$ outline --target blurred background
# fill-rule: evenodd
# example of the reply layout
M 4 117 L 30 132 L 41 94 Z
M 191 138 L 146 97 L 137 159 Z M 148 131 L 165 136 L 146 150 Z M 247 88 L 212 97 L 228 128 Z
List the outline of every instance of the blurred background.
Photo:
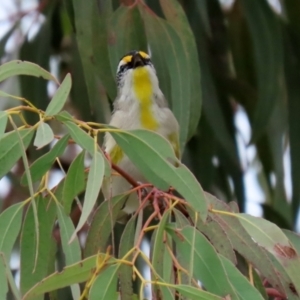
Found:
M 266 218 L 282 227 L 299 231 L 300 171 L 300 2 L 296 0 L 227 0 L 175 0 L 171 1 L 157 0 L 140 1 L 124 0 L 73 1 L 69 0 L 11 0 L 0 2 L 0 58 L 2 63 L 15 59 L 31 61 L 51 71 L 61 82 L 67 72 L 72 73 L 73 87 L 66 109 L 79 119 L 105 123 L 109 122 L 112 103 L 116 95 L 115 72 L 119 58 L 133 48 L 151 52 L 160 79 L 161 87 L 181 125 L 181 144 L 184 151 L 183 160 L 193 172 L 205 190 L 227 202 L 236 200 L 241 211 Z M 57 87 L 53 82 L 47 82 L 41 79 L 23 76 L 19 78 L 12 78 L 0 84 L 0 89 L 7 93 L 24 97 L 41 109 L 45 109 Z M 23 169 L 21 161 L 8 175 L 0 180 L 0 210 L 26 198 L 29 192 L 18 183 Z M 65 170 L 80 150 L 75 147 L 68 147 L 62 159 Z M 63 176 L 58 167 L 53 169 L 49 185 L 54 186 Z M 19 104 L 15 100 L 0 98 L 0 109 L 4 110 Z M 36 151 L 29 149 L 28 156 L 32 162 L 47 149 Z M 37 121 L 35 115 L 25 114 L 27 121 L 32 124 Z M 60 134 L 62 129 L 58 124 L 52 124 L 56 133 Z M 175 91 L 178 87 L 187 93 L 181 96 Z

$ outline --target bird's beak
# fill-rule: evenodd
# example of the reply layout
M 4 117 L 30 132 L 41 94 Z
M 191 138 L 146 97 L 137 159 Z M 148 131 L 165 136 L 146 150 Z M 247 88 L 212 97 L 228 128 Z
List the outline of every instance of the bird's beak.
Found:
M 144 66 L 145 64 L 142 57 L 141 56 L 138 52 L 136 53 L 132 56 L 131 62 L 133 67 L 134 68 L 138 68 L 136 67 Z

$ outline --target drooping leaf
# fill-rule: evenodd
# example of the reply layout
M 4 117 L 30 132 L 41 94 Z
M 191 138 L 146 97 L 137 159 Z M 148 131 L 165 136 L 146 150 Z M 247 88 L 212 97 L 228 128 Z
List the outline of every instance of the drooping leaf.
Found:
M 190 97 L 190 82 L 184 78 L 189 78 L 189 65 L 182 40 L 174 28 L 169 23 L 162 19 L 157 17 L 149 12 L 142 4 L 139 8 L 143 19 L 146 24 L 146 33 L 148 41 L 150 45 L 154 63 L 157 61 L 156 57 L 164 55 L 162 61 L 158 59 L 158 64 L 163 63 L 163 67 L 158 67 L 158 73 L 162 68 L 166 68 L 168 71 L 167 75 L 170 79 L 170 91 L 164 93 L 172 99 L 172 110 L 180 125 L 180 147 L 182 151 L 187 140 L 190 121 L 191 107 L 190 101 L 193 99 Z M 167 43 L 160 43 L 163 39 Z
M 116 85 L 113 74 L 116 71 L 111 69 L 110 59 L 110 55 L 109 46 L 115 42 L 114 35 L 109 32 L 109 19 L 113 11 L 112 1 L 102 1 L 101 5 L 97 5 L 97 3 L 93 1 L 93 13 L 91 17 L 92 21 L 92 44 L 94 57 L 95 69 L 96 74 L 99 76 L 109 97 L 112 101 L 116 96 Z M 102 46 L 108 42 L 108 47 L 104 47 Z M 122 31 L 121 26 L 118 31 Z M 118 61 L 114 62 L 117 63 Z
M 57 79 L 51 74 L 47 71 L 36 64 L 26 61 L 14 60 L 9 62 L 8 62 L 0 66 L 0 82 L 10 77 L 17 75 L 29 75 L 37 77 L 41 77 L 47 80 L 52 80 L 58 83 Z
M 66 267 L 60 272 L 56 272 L 45 278 L 38 283 L 25 294 L 23 298 L 25 300 L 31 299 L 36 296 L 41 295 L 48 292 L 71 285 L 75 283 L 80 283 L 88 280 L 91 275 L 92 270 L 95 269 L 96 265 L 97 257 L 99 260 L 99 256 L 104 258 L 106 254 L 99 254 L 88 258 L 70 266 Z
M 154 281 L 159 279 L 159 277 L 163 278 L 164 264 L 164 254 L 168 251 L 165 246 L 164 241 L 164 237 L 165 227 L 169 219 L 170 212 L 165 212 L 162 219 L 159 223 L 158 229 L 153 233 L 153 240 L 151 249 L 152 251 L 151 256 L 151 260 L 153 268 L 156 271 L 151 273 L 153 282 Z M 171 291 L 169 287 L 157 285 L 153 285 L 152 289 L 153 291 L 152 293 L 157 299 L 161 294 L 164 299 L 174 299 L 174 295 L 173 291 Z
M 51 237 L 56 215 L 56 211 L 54 202 L 49 203 L 46 199 L 39 197 L 36 202 L 37 208 L 37 215 L 39 230 L 39 238 L 36 237 L 34 213 L 33 206 L 30 205 L 26 214 L 22 230 L 20 246 L 21 268 L 20 266 L 21 272 L 20 287 L 22 295 L 23 295 L 38 282 L 48 275 L 49 265 L 50 261 L 55 262 L 51 260 L 51 251 L 54 240 L 48 237 Z M 37 254 L 33 249 L 38 241 L 39 243 L 37 247 Z M 38 297 L 34 299 L 43 299 L 43 297 Z
M 57 203 L 57 212 L 60 231 L 60 235 L 62 243 L 62 246 L 65 257 L 66 265 L 71 265 L 80 261 L 81 259 L 81 250 L 78 238 L 76 237 L 69 245 L 69 241 L 75 229 L 72 221 L 69 216 L 66 215 L 62 207 Z M 78 284 L 73 284 L 71 287 L 73 298 L 75 299 L 79 298 L 80 294 L 80 290 Z
M 227 274 L 228 278 L 238 295 L 239 299 L 243 300 L 254 299 L 260 300 L 264 300 L 264 299 L 260 293 L 253 286 L 243 274 L 239 272 L 239 270 L 227 259 L 221 255 L 219 256 Z
M 188 298 L 186 299 L 195 300 L 219 300 L 224 299 L 222 296 L 222 298 L 216 295 L 206 292 L 199 288 L 200 289 L 186 285 L 181 285 L 183 284 L 174 286 L 180 293 L 183 296 Z
M 98 17 L 94 15 L 95 5 L 91 2 L 85 2 L 81 1 L 73 0 L 74 16 L 76 31 L 76 39 L 81 60 L 85 79 L 85 83 L 87 88 L 88 94 L 88 101 L 90 109 L 98 122 L 102 122 L 105 121 L 102 108 L 101 107 L 99 99 L 99 95 L 93 63 L 93 51 L 92 42 L 93 34 L 92 36 L 91 16 Z
M 129 158 L 137 167 L 149 181 L 158 187 L 165 190 L 172 186 L 191 204 L 196 211 L 198 211 L 202 219 L 205 220 L 207 213 L 207 207 L 205 198 L 202 189 L 200 185 L 190 171 L 181 163 L 177 168 L 170 161 L 176 164 L 177 160 L 170 143 L 159 135 L 149 131 L 143 130 L 133 130 L 131 131 L 114 131 L 110 133 Z
M 0 141 L 2 137 L 5 132 L 6 127 L 8 118 L 7 113 L 4 111 L 0 111 Z
M 127 223 L 120 240 L 119 249 L 119 254 L 118 256 L 120 260 L 134 247 L 134 241 L 136 225 L 136 217 L 134 214 Z M 125 264 L 122 264 L 120 267 L 119 277 L 120 283 L 120 295 L 123 300 L 131 300 L 133 295 L 133 291 L 132 274 L 133 274 L 132 267 Z M 132 258 L 132 255 L 126 258 L 129 260 Z
M 262 134 L 266 128 L 272 112 L 282 92 L 280 81 L 280 74 L 283 69 L 283 62 L 282 41 L 280 25 L 278 21 L 277 17 L 270 7 L 267 1 L 261 1 L 255 2 L 247 0 L 241 0 L 241 4 L 249 29 L 253 43 L 254 51 L 255 65 L 258 88 L 258 100 L 254 114 L 253 127 L 253 133 L 252 140 L 254 140 Z
M 89 297 L 90 300 L 104 300 L 109 299 L 116 300 L 118 299 L 118 295 L 116 290 L 118 278 L 118 272 L 120 265 L 121 264 L 116 264 L 110 266 L 104 270 L 100 272 L 100 273 L 97 277 L 90 290 Z
M 7 280 L 11 291 L 16 300 L 21 300 L 21 296 L 19 291 L 16 285 L 15 278 L 13 277 L 10 265 L 5 258 L 3 253 L 1 251 L 0 254 L 0 264 L 3 263 L 3 266 L 5 270 L 5 280 Z M 7 299 L 5 294 L 5 298 L 4 296 L 3 299 Z M 1 283 L 5 281 L 1 279 Z M 5 287 L 4 290 L 5 292 Z
M 67 173 L 63 187 L 62 196 L 61 198 L 64 209 L 67 214 L 70 212 L 73 200 L 80 192 L 84 191 L 86 177 L 84 171 L 84 163 L 85 151 L 82 151 L 74 160 L 70 166 Z
M 61 156 L 64 152 L 68 142 L 69 136 L 70 135 L 66 135 L 60 139 L 49 152 L 48 152 L 35 161 L 30 167 L 30 171 L 32 179 L 32 182 L 35 182 L 39 180 L 51 167 L 57 157 Z M 21 184 L 26 185 L 28 184 L 26 173 L 25 172 L 21 179 Z
M 0 141 L 0 166 L 1 164 L 0 173 L 0 179 L 8 172 L 9 172 L 14 165 L 17 161 L 22 155 L 22 149 L 20 145 L 19 146 L 18 132 L 14 131 L 15 132 L 10 132 L 4 135 Z M 31 129 L 19 129 L 19 133 L 22 139 L 25 149 L 28 147 L 35 131 Z
M 51 116 L 56 114 L 60 112 L 66 102 L 71 89 L 72 83 L 70 74 L 67 74 L 65 78 L 57 90 L 54 96 L 48 106 L 45 112 L 45 116 Z
M 2 212 L 0 216 L 0 253 L 1 251 L 8 262 L 10 259 L 12 249 L 19 234 L 20 229 L 22 221 L 23 203 L 18 203 L 11 206 Z
M 176 244 L 177 255 L 182 257 L 183 260 L 188 260 L 188 262 L 192 267 L 193 276 L 196 280 L 200 280 L 207 290 L 223 297 L 230 295 L 231 299 L 239 299 L 235 291 L 228 280 L 226 272 L 218 255 L 212 246 L 202 234 L 194 228 L 186 225 L 183 229 L 175 231 L 167 227 L 168 232 L 169 232 Z M 181 237 L 177 237 L 179 233 Z
M 54 135 L 52 130 L 50 126 L 47 123 L 41 122 L 37 129 L 36 136 L 34 140 L 34 147 L 35 145 L 38 149 L 43 147 L 48 144 L 54 139 Z
M 9 290 L 8 287 L 8 283 L 6 278 L 6 274 L 5 259 L 2 252 L 0 252 L 0 279 L 2 287 L 1 286 L 0 293 L 0 298 L 3 299 L 7 299 L 7 294 Z
M 283 229 L 283 233 L 285 234 L 296 250 L 299 255 L 300 253 L 300 235 L 296 233 L 289 230 L 287 230 Z
M 260 271 L 263 276 L 274 286 L 281 292 L 284 293 L 284 289 L 283 285 L 281 281 L 282 279 L 279 274 L 262 248 L 257 245 L 250 236 L 237 219 L 233 217 L 223 214 L 212 213 L 208 215 L 219 224 L 227 234 L 234 249 L 242 255 L 249 262 L 256 268 Z M 215 209 L 222 211 L 230 211 L 229 207 L 223 202 L 217 199 L 213 196 L 207 193 L 206 194 L 207 199 L 210 205 Z
M 141 19 L 140 13 L 137 7 L 130 7 L 121 5 L 114 13 L 110 16 L 108 29 L 110 38 L 108 46 L 111 69 L 115 74 L 120 59 L 131 50 L 138 50 L 147 51 L 147 43 L 145 34 L 144 29 L 144 25 Z
M 189 111 L 190 113 L 188 126 L 188 138 L 193 136 L 198 125 L 200 117 L 202 105 L 202 96 L 200 76 L 200 67 L 198 57 L 197 49 L 195 39 L 186 15 L 178 1 L 170 0 L 160 0 L 160 4 L 167 19 L 179 35 L 181 41 L 183 45 L 183 50 L 185 54 L 187 67 L 188 68 L 187 77 L 185 77 L 185 84 L 189 84 L 189 94 L 185 94 L 185 99 L 190 98 L 190 107 L 186 107 L 184 109 L 185 112 Z M 187 106 L 186 100 L 184 102 L 186 106 Z
M 72 240 L 76 234 L 82 227 L 85 223 L 91 212 L 95 204 L 99 194 L 104 174 L 104 160 L 102 155 L 97 149 L 96 144 L 94 148 L 93 158 L 91 164 L 90 170 L 88 175 L 87 184 L 82 211 L 80 218 L 75 231 L 72 236 Z
M 107 201 L 104 201 L 99 207 L 95 213 L 87 236 L 86 245 L 84 253 L 84 256 L 87 257 L 97 253 L 98 251 L 103 252 L 106 250 L 107 241 L 112 231 L 118 215 L 123 205 L 127 195 L 119 195 Z
M 275 256 L 278 261 L 283 265 L 287 273 L 293 281 L 296 290 L 300 295 L 300 275 L 298 271 L 300 267 L 300 256 L 295 249 L 288 239 L 280 229 L 274 224 L 264 219 L 255 217 L 245 214 L 239 214 L 238 219 L 249 234 L 257 243 L 266 249 Z

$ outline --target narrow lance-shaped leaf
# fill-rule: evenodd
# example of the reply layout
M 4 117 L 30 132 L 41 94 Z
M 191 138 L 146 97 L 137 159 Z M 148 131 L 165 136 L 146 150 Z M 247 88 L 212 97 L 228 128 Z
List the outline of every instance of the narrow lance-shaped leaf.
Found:
M 56 114 L 60 112 L 66 102 L 71 89 L 72 83 L 70 74 L 67 74 L 64 80 L 57 90 L 54 96 L 48 106 L 45 112 L 45 116 L 51 116 Z
M 282 85 L 280 82 L 280 75 L 283 69 L 283 60 L 282 41 L 280 24 L 278 18 L 270 7 L 267 1 L 261 1 L 241 0 L 241 6 L 249 27 L 250 32 L 253 42 L 257 81 L 258 87 L 258 100 L 254 114 L 253 133 L 252 140 L 254 140 L 260 136 L 265 130 L 273 110 L 281 94 L 283 96 Z
M 39 229 L 39 238 L 37 238 L 35 228 L 36 225 L 34 215 L 33 205 L 30 205 L 26 214 L 22 230 L 20 246 L 21 268 L 20 266 L 21 271 L 20 288 L 23 295 L 38 282 L 48 275 L 51 261 L 54 265 L 54 262 L 51 258 L 51 250 L 53 246 L 54 240 L 48 237 L 51 237 L 56 216 L 56 209 L 53 201 L 49 203 L 46 199 L 39 197 L 36 199 L 37 213 L 37 217 Z M 38 241 L 37 250 L 37 254 L 33 249 L 37 243 Z M 41 296 L 35 299 L 43 299 Z
M 201 187 L 191 172 L 181 163 L 177 168 L 173 164 L 179 163 L 169 142 L 161 136 L 153 132 L 143 130 L 121 131 L 111 131 L 110 133 L 129 158 L 143 174 L 147 180 L 148 180 L 159 188 L 165 190 L 171 186 L 175 188 L 193 207 L 199 213 L 201 218 L 205 221 L 207 214 L 207 204 Z
M 64 208 L 59 205 L 61 204 L 57 204 L 57 212 L 61 238 L 63 250 L 65 257 L 66 265 L 71 265 L 81 260 L 81 250 L 78 238 L 76 237 L 74 241 L 70 244 L 68 243 L 75 229 L 72 221 L 69 216 L 66 215 L 63 209 Z M 71 287 L 73 298 L 76 299 L 80 297 L 80 290 L 78 284 L 73 284 Z
M 5 132 L 6 127 L 8 118 L 7 113 L 4 111 L 0 111 L 0 140 Z
M 57 157 L 61 156 L 64 152 L 68 142 L 69 136 L 70 135 L 66 135 L 60 139 L 49 152 L 45 154 L 39 158 L 30 166 L 30 170 L 32 182 L 35 182 L 41 178 L 51 167 Z M 26 173 L 25 172 L 21 179 L 21 184 L 26 185 L 28 184 Z
M 186 297 L 186 299 L 195 300 L 222 300 L 224 299 L 222 296 L 222 298 L 216 295 L 206 292 L 199 288 L 200 289 L 186 285 L 177 285 L 173 287 L 175 288 L 179 291 L 182 296 Z
M 188 71 L 187 73 L 188 77 L 185 77 L 185 84 L 189 86 L 189 94 L 186 95 L 186 99 L 190 97 L 189 103 L 184 102 L 186 106 L 184 112 L 190 111 L 189 119 L 188 138 L 193 136 L 198 124 L 200 118 L 202 102 L 202 95 L 200 77 L 200 68 L 195 38 L 191 29 L 188 21 L 187 16 L 183 10 L 180 3 L 174 0 L 160 0 L 161 6 L 167 19 L 178 34 L 183 45 L 183 53 L 185 54 L 187 67 Z
M 213 292 L 220 296 L 224 297 L 230 295 L 231 299 L 239 299 L 234 289 L 231 285 L 227 277 L 225 270 L 219 257 L 215 250 L 205 237 L 196 229 L 190 226 L 187 226 L 176 232 L 167 226 L 167 230 L 170 234 L 176 243 L 177 255 L 182 257 L 182 259 L 188 261 L 193 267 L 193 278 L 201 281 L 207 291 Z M 192 261 L 190 260 L 191 250 L 193 251 Z M 180 233 L 181 238 L 177 237 Z
M 39 149 L 50 143 L 54 138 L 54 136 L 53 132 L 51 128 L 47 123 L 41 122 L 38 127 L 37 129 L 36 136 L 34 140 L 34 146 L 35 146 Z
M 94 214 L 93 218 L 87 237 L 84 255 L 86 257 L 90 256 L 99 252 L 104 252 L 106 249 L 108 239 L 112 232 L 119 213 L 124 204 L 126 200 L 127 194 L 123 195 L 118 195 L 107 201 L 102 202 L 101 204 Z
M 10 261 L 11 252 L 17 238 L 19 234 L 20 229 L 22 220 L 22 216 L 23 210 L 22 211 L 23 203 L 18 203 L 11 206 L 2 212 L 0 216 L 0 252 L 2 252 L 6 260 Z
M 0 166 L 1 164 L 0 173 L 0 179 L 8 172 L 9 172 L 14 165 L 17 161 L 22 155 L 22 149 L 19 142 L 18 132 L 14 131 L 4 135 L 0 141 Z M 30 129 L 19 129 L 19 133 L 23 141 L 25 149 L 28 147 L 34 133 L 34 130 Z
M 74 199 L 78 194 L 84 190 L 85 186 L 85 180 L 86 178 L 84 170 L 84 163 L 85 151 L 82 151 L 74 160 L 70 166 L 68 170 L 63 187 L 62 196 L 62 198 L 61 196 L 63 206 L 66 213 L 69 214 Z
M 232 285 L 235 289 L 238 295 L 240 300 L 246 300 L 250 299 L 265 300 L 262 296 L 258 291 L 241 272 L 227 259 L 221 255 L 220 254 L 220 258 L 226 272 L 229 280 Z
M 88 177 L 86 190 L 82 212 L 77 226 L 75 231 L 72 236 L 71 240 L 73 240 L 78 232 L 82 227 L 85 223 L 91 212 L 95 204 L 99 194 L 104 174 L 104 160 L 102 154 L 97 150 L 97 146 L 95 144 L 95 148 Z
M 9 289 L 8 288 L 8 283 L 6 277 L 6 272 L 5 261 L 2 259 L 4 259 L 3 254 L 4 253 L 0 252 L 0 280 L 1 284 L 0 295 L 0 299 L 7 299 L 7 294 Z
M 88 299 L 93 300 L 104 300 L 109 299 L 116 300 L 118 299 L 118 295 L 116 289 L 118 278 L 118 272 L 120 265 L 121 264 L 115 264 L 117 265 L 112 265 L 100 272 L 100 273 L 91 287 Z
M 106 254 L 99 254 L 88 258 L 70 266 L 64 268 L 62 272 L 56 272 L 45 278 L 39 282 L 33 287 L 24 295 L 23 300 L 27 300 L 37 296 L 42 295 L 48 292 L 59 289 L 64 287 L 69 286 L 75 283 L 80 283 L 86 281 L 90 278 L 92 270 L 94 270 L 96 266 L 97 259 L 100 257 L 104 258 Z
M 17 60 L 13 60 L 13 61 L 8 62 L 0 66 L 0 82 L 10 77 L 17 75 L 29 75 L 37 77 L 41 77 L 47 80 L 52 80 L 58 83 L 57 79 L 51 74 L 47 71 L 36 64 L 26 61 Z

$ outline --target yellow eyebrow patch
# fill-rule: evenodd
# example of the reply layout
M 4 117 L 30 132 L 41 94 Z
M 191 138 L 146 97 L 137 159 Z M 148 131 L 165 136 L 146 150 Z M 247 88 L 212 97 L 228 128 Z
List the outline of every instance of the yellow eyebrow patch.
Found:
M 123 57 L 122 61 L 126 63 L 130 63 L 132 59 L 132 55 L 128 55 L 124 57 Z
M 145 59 L 149 59 L 149 55 L 146 53 L 142 51 L 139 51 L 140 56 Z
M 133 76 L 133 86 L 135 93 L 140 105 L 140 119 L 141 125 L 144 129 L 155 130 L 157 129 L 159 125 L 153 113 L 152 108 L 153 110 L 152 104 L 153 106 L 152 99 L 153 93 L 152 84 L 149 73 L 147 68 L 138 68 L 134 69 Z

